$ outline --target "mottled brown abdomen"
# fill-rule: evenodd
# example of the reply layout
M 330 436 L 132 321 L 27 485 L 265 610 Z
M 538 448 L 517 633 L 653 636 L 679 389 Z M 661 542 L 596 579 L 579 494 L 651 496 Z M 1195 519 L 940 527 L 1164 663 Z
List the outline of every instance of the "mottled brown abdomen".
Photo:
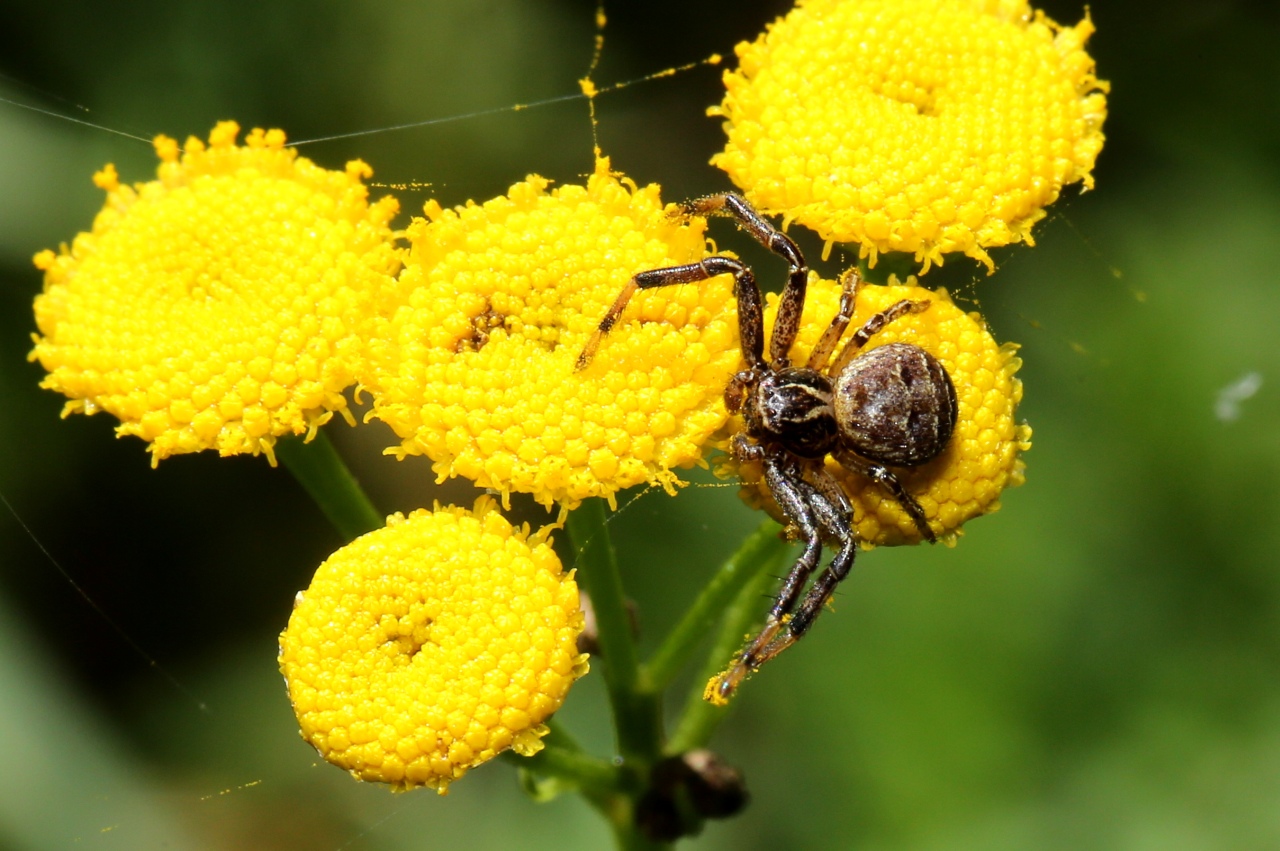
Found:
M 871 350 L 855 358 L 835 379 L 834 408 L 843 443 L 859 455 L 869 460 L 892 466 L 912 467 L 926 463 L 944 451 L 954 430 L 957 407 L 954 387 L 945 369 L 937 359 L 920 347 L 904 343 L 891 343 Z

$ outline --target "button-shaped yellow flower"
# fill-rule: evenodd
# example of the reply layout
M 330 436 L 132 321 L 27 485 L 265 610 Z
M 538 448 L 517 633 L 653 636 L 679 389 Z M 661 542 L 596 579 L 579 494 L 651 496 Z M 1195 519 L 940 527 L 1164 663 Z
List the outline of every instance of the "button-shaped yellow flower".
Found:
M 957 416 L 953 436 L 941 456 L 917 468 L 893 468 L 906 490 L 916 497 L 937 537 L 952 545 L 966 520 L 997 510 L 1003 488 L 1024 482 L 1024 465 L 1019 454 L 1030 448 L 1031 428 L 1014 417 L 1023 392 L 1021 382 L 1015 375 L 1021 364 L 1014 345 L 996 343 L 979 314 L 963 312 L 944 292 L 897 284 L 888 286 L 863 285 L 858 292 L 855 315 L 849 327 L 855 330 L 874 314 L 903 299 L 931 301 L 928 309 L 896 319 L 872 337 L 864 352 L 892 342 L 913 343 L 935 356 L 945 366 L 956 390 Z M 878 485 L 828 459 L 826 466 L 850 496 L 854 511 L 854 527 L 860 541 L 872 545 L 916 544 L 921 541 L 919 530 L 897 501 Z M 802 327 L 792 351 L 793 362 L 802 363 L 839 308 L 840 285 L 814 277 L 810 282 Z M 761 468 L 756 462 L 739 465 L 727 458 L 721 465 L 726 472 L 737 472 L 744 482 L 743 496 L 750 504 L 762 506 L 782 522 L 786 522 L 763 486 Z M 776 309 L 776 298 L 771 296 L 765 324 L 771 328 Z
M 108 197 L 90 232 L 79 234 L 70 247 L 38 253 L 34 263 L 45 272 L 44 292 L 34 301 L 38 333 L 32 354 L 49 373 L 41 385 L 70 397 L 62 414 L 107 412 L 119 418 L 118 435 L 136 435 L 149 442 L 153 463 L 174 454 L 214 449 L 224 454 L 271 452 L 277 436 L 311 432 L 338 411 L 349 418 L 341 391 L 353 383 L 362 352 L 360 327 L 371 315 L 377 292 L 399 268 L 389 223 L 398 206 L 390 197 L 370 205 L 363 181 L 372 171 L 355 160 L 342 171 L 324 170 L 285 146 L 284 132 L 255 130 L 237 146 L 238 125 L 224 121 L 211 132 L 208 147 L 192 136 L 181 153 L 175 140 L 160 136 L 154 144 L 161 160 L 157 180 L 132 186 L 122 184 L 110 164 L 94 178 Z
M 738 45 L 739 68 L 725 74 L 727 97 L 711 114 L 726 117 L 727 146 L 713 159 L 762 211 L 808 226 L 830 242 L 858 242 L 864 258 L 891 251 L 912 253 L 926 266 L 957 250 L 992 265 L 984 248 L 1031 240 L 1031 229 L 1063 187 L 1079 180 L 1092 187 L 1091 169 L 1102 146 L 1106 83 L 1098 80 L 1084 45 L 1094 28 L 1088 16 L 1074 27 L 1061 27 L 1022 0 L 803 0 L 754 42 Z
M 546 720 L 559 707 L 572 683 L 587 670 L 587 657 L 576 650 L 583 619 L 573 574 L 565 574 L 548 540 L 549 527 L 536 533 L 512 526 L 486 497 L 471 511 L 453 507 L 391 516 L 387 525 L 342 547 L 320 566 L 309 588 L 300 594 L 280 643 L 280 663 L 303 737 L 328 760 L 363 780 L 385 782 L 400 790 L 427 785 L 444 794 L 453 779 L 509 748 L 525 756 L 541 750 Z
M 642 188 L 614 174 L 602 160 L 585 186 L 567 185 L 548 191 L 548 181 L 534 176 L 487 203 L 444 210 L 432 202 L 407 231 L 413 245 L 386 320 L 380 322 L 369 344 L 369 368 L 360 381 L 373 395 L 373 415 L 389 424 L 402 441 L 394 454 L 426 454 L 440 478 L 463 476 L 505 495 L 525 491 L 544 504 L 559 502 L 571 508 L 592 495 L 611 498 L 619 490 L 642 483 L 676 484 L 675 468 L 700 462 L 705 441 L 726 420 L 721 391 L 740 360 L 731 279 L 640 292 L 587 369 L 574 370 L 582 348 L 628 280 L 637 272 L 699 260 L 706 254 L 703 219 L 684 219 L 662 204 L 656 184 Z

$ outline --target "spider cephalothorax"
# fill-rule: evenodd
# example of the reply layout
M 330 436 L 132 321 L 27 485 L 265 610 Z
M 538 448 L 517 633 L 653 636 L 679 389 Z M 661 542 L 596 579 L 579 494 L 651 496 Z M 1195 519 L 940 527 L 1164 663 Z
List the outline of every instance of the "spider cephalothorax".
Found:
M 854 313 L 860 280 L 855 269 L 843 275 L 840 308 L 803 366 L 791 366 L 789 352 L 799 330 L 809 272 L 798 246 L 735 194 L 718 194 L 684 204 L 687 215 L 731 214 L 748 233 L 791 265 L 788 280 L 781 294 L 766 361 L 764 354 L 764 323 L 761 292 L 749 267 L 733 257 L 713 256 L 696 263 L 641 272 L 622 291 L 579 356 L 578 367 L 586 366 L 636 290 L 705 280 L 724 273 L 734 275 L 744 369 L 733 376 L 725 390 L 726 408 L 742 417 L 746 429 L 732 438 L 731 451 L 737 460 L 760 462 L 767 488 L 805 547 L 786 577 L 760 633 L 746 645 L 734 665 L 708 688 L 708 699 L 726 701 L 744 677 L 802 637 L 853 564 L 857 546 L 849 497 L 824 466 L 826 456 L 875 482 L 901 504 L 927 541 L 937 539 L 921 507 L 890 468 L 922 466 L 942 453 L 951 439 L 957 415 L 956 393 L 946 369 L 932 354 L 913 344 L 891 343 L 862 352 L 872 336 L 899 317 L 928 309 L 929 300 L 902 300 L 873 316 L 835 353 Z M 804 593 L 805 585 L 818 566 L 824 539 L 835 546 L 837 553 Z

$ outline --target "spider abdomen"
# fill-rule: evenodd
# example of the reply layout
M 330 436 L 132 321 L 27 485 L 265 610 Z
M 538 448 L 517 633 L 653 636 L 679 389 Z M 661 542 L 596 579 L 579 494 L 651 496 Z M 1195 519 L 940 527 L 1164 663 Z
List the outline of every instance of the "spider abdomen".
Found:
M 852 360 L 836 378 L 833 403 L 842 443 L 864 458 L 887 465 L 909 467 L 921 465 L 938 456 L 945 448 L 953 433 L 957 414 L 955 390 L 947 371 L 937 359 L 920 347 L 904 343 L 890 343 L 871 350 Z

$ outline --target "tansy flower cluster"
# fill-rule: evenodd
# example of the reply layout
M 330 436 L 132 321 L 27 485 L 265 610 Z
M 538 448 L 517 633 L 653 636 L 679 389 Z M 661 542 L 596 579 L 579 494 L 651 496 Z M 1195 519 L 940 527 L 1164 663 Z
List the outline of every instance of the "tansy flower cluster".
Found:
M 160 136 L 154 145 L 161 160 L 157 180 L 132 186 L 122 184 L 110 164 L 94 178 L 108 198 L 90 233 L 80 233 L 70 247 L 38 253 L 34 263 L 45 272 L 45 291 L 34 301 L 38 334 L 32 354 L 49 373 L 41 385 L 70 397 L 63 414 L 108 412 L 121 420 L 116 433 L 146 439 L 155 462 L 174 454 L 214 449 L 224 454 L 271 452 L 280 435 L 310 433 L 337 412 L 350 418 L 342 391 L 353 383 L 362 357 L 361 326 L 368 321 L 376 296 L 399 267 L 389 225 L 399 206 L 391 197 L 370 205 L 362 181 L 372 170 L 355 160 L 343 171 L 324 170 L 284 146 L 284 132 L 254 130 L 239 147 L 235 122 L 222 122 L 211 132 L 208 147 L 192 136 L 181 153 L 175 140 Z
M 549 528 L 534 534 L 513 526 L 483 497 L 472 512 L 457 507 L 392 516 L 384 528 L 361 537 L 334 553 L 317 571 L 308 590 L 299 594 L 287 628 L 280 638 L 280 663 L 303 737 L 327 759 L 361 779 L 385 782 L 400 790 L 425 785 L 443 792 L 470 768 L 509 748 L 526 755 L 539 751 L 546 720 L 560 705 L 571 684 L 588 669 L 576 643 L 583 624 L 576 583 L 563 570 L 547 539 Z
M 585 186 L 568 185 L 550 189 L 546 180 L 533 176 L 492 201 L 446 210 L 432 203 L 407 231 L 412 245 L 406 267 L 396 282 L 389 317 L 376 323 L 361 383 L 373 396 L 373 415 L 389 424 L 403 441 L 395 453 L 428 455 L 441 479 L 459 475 L 504 494 L 530 492 L 542 503 L 575 507 L 583 500 L 651 481 L 670 487 L 678 480 L 670 470 L 700 461 L 707 438 L 725 423 L 722 388 L 738 364 L 735 308 L 728 276 L 701 286 L 677 287 L 637 295 L 603 356 L 584 372 L 575 371 L 576 360 L 591 332 L 630 277 L 643 270 L 695 261 L 706 255 L 705 221 L 676 217 L 661 201 L 655 184 L 642 188 L 611 173 L 607 160 L 600 160 Z
M 1016 408 L 1022 397 L 1022 384 L 1015 374 L 1020 365 L 1014 344 L 997 345 L 978 313 L 966 313 L 952 303 L 945 292 L 920 288 L 912 278 L 905 287 L 891 280 L 891 286 L 861 286 L 851 327 L 858 327 L 871 316 L 904 299 L 930 301 L 928 309 L 893 321 L 873 337 L 864 352 L 895 341 L 922 347 L 941 361 L 954 384 L 958 409 L 955 430 L 946 450 L 937 458 L 921 467 L 901 469 L 895 472 L 908 491 L 915 496 L 939 539 L 953 546 L 963 524 L 973 517 L 999 509 L 998 497 L 1005 487 L 1022 484 L 1024 465 L 1019 453 L 1030 448 L 1031 427 L 1016 420 Z M 920 531 L 898 502 L 876 484 L 828 459 L 827 468 L 849 494 L 854 510 L 854 529 L 864 545 L 895 545 L 920 543 Z M 840 284 L 816 278 L 810 280 L 804 321 L 792 351 L 793 361 L 802 364 L 839 306 Z M 738 464 L 726 455 L 720 470 L 740 476 L 744 484 L 743 497 L 751 504 L 764 506 L 779 520 L 787 522 L 764 486 L 759 463 Z M 765 319 L 770 328 L 777 309 L 777 298 L 771 296 Z M 732 421 L 728 432 L 739 430 L 741 425 Z M 727 439 L 719 444 L 727 450 Z
M 1022 0 L 800 0 L 796 9 L 770 26 L 755 42 L 738 45 L 739 68 L 725 73 L 726 98 L 711 114 L 724 116 L 729 142 L 713 159 L 759 209 L 809 227 L 830 242 L 856 242 L 872 263 L 880 252 L 909 252 L 927 267 L 957 250 L 991 265 L 986 248 L 1031 240 L 1031 229 L 1064 186 L 1078 181 L 1093 186 L 1092 169 L 1103 142 L 1106 83 L 1099 81 L 1083 44 L 1095 28 L 1087 17 L 1074 27 L 1061 27 Z
M 578 359 L 613 302 L 636 273 L 700 262 L 710 253 L 703 219 L 661 202 L 658 185 L 638 186 L 599 157 L 584 185 L 558 185 L 532 175 L 498 198 L 447 209 L 433 199 L 403 232 L 391 230 L 395 200 L 368 201 L 363 162 L 328 172 L 286 148 L 283 132 L 255 130 L 237 145 L 238 126 L 224 121 L 205 143 L 157 138 L 158 180 L 128 186 L 108 166 L 94 178 L 108 197 L 90 232 L 34 258 L 45 277 L 32 356 L 49 372 L 41 385 L 69 396 L 63 413 L 106 411 L 119 419 L 118 433 L 145 439 L 153 460 L 204 449 L 269 456 L 279 436 L 312 433 L 337 412 L 352 422 L 343 393 L 355 384 L 399 441 L 388 454 L 427 456 L 440 479 L 462 476 L 502 498 L 518 492 L 566 510 L 636 485 L 678 486 L 677 474 L 745 430 L 726 410 L 722 394 L 743 360 L 731 276 L 639 291 L 589 363 Z M 715 159 L 761 211 L 812 228 L 829 243 L 854 241 L 872 264 L 880 252 L 910 252 L 927 269 L 956 250 L 990 264 L 987 248 L 1024 240 L 1065 185 L 1088 185 L 1102 139 L 1106 87 L 1083 48 L 1093 24 L 1060 27 L 1019 0 L 800 0 L 796 9 L 739 52 L 720 107 L 729 141 Z M 504 749 L 533 755 L 571 685 L 588 667 L 576 644 L 584 626 L 576 584 L 551 549 L 549 528 L 515 527 L 487 496 L 472 511 L 446 506 L 399 515 L 331 555 L 298 598 L 278 655 L 303 737 L 326 758 L 362 779 L 439 790 Z M 915 343 L 942 362 L 956 391 L 956 425 L 946 449 L 929 464 L 896 472 L 939 538 L 952 545 L 967 519 L 996 510 L 1003 488 L 1021 483 L 1031 431 L 1015 419 L 1022 392 L 1014 346 L 996 344 L 979 315 L 912 281 L 860 288 L 851 328 L 902 299 L 929 300 L 929 307 L 891 320 L 868 344 Z M 857 540 L 868 545 L 918 544 L 921 534 L 896 499 L 828 458 L 827 468 L 851 497 Z M 814 275 L 791 358 L 800 364 L 836 315 L 842 288 Z M 759 465 L 725 457 L 717 470 L 741 477 L 745 499 L 786 521 L 764 486 Z M 650 777 L 620 779 L 591 799 L 630 813 Z M 656 737 L 619 737 L 642 768 L 605 764 L 599 772 L 646 771 L 663 757 Z M 623 694 L 620 674 L 606 682 L 620 719 L 659 710 L 653 694 Z M 611 621 L 626 621 L 619 581 Z M 763 327 L 772 328 L 778 300 L 770 295 Z

